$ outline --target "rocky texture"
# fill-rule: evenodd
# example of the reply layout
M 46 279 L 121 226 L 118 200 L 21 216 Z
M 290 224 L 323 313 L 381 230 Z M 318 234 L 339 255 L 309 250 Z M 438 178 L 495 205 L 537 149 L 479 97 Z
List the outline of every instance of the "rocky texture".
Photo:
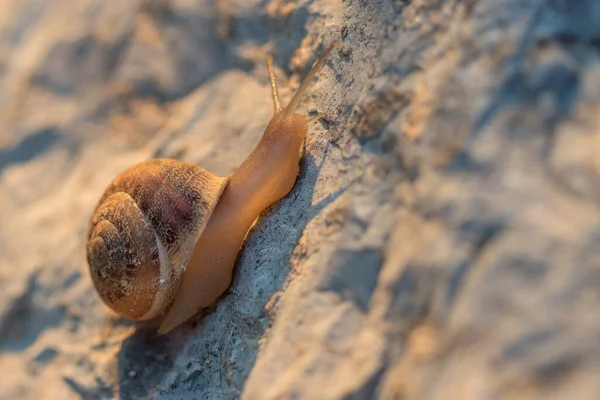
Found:
M 596 398 L 598 394 L 600 270 L 600 134 L 600 5 L 597 1 L 523 0 L 252 1 L 162 0 L 117 2 L 52 0 L 8 0 L 0 6 L 0 336 L 0 399 L 140 399 L 246 398 L 366 399 Z M 214 307 L 168 335 L 156 338 L 150 330 L 109 316 L 91 287 L 83 251 L 88 218 L 103 188 L 116 173 L 135 162 L 159 155 L 193 161 L 221 175 L 232 171 L 257 142 L 272 111 L 263 54 L 272 47 L 284 96 L 288 98 L 319 52 L 334 38 L 343 44 L 320 74 L 301 112 L 325 111 L 330 122 L 312 124 L 297 184 L 288 197 L 265 212 L 253 228 L 239 258 L 232 287 Z

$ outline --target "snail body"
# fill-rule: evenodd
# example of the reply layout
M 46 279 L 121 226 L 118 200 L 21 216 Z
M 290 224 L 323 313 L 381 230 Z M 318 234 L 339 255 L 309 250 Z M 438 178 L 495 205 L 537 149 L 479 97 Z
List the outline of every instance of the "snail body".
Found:
M 307 87 L 337 43 L 336 40 L 315 64 L 286 107 L 281 109 L 271 58 L 268 62 L 274 108 L 274 114 L 257 146 L 234 173 L 226 177 L 219 177 L 194 164 L 172 159 L 153 159 L 131 167 L 117 176 L 104 192 L 90 221 L 87 245 L 87 257 L 93 283 L 103 302 L 116 312 L 131 320 L 147 320 L 161 316 L 160 333 L 166 333 L 202 309 L 213 303 L 230 287 L 235 260 L 250 227 L 265 208 L 287 195 L 294 186 L 299 170 L 298 160 L 300 148 L 308 130 L 308 119 L 294 112 Z

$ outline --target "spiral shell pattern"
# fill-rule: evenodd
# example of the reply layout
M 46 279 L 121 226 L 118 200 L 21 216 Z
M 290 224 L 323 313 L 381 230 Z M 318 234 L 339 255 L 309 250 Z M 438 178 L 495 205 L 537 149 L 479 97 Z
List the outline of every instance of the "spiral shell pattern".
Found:
M 166 311 L 177 293 L 183 272 L 197 242 L 229 179 L 217 177 L 200 167 L 183 161 L 167 159 L 154 159 L 133 166 L 116 177 L 106 190 L 95 211 L 90 223 L 87 246 L 87 257 L 93 282 L 102 300 L 111 308 L 128 319 L 137 320 L 151 319 Z

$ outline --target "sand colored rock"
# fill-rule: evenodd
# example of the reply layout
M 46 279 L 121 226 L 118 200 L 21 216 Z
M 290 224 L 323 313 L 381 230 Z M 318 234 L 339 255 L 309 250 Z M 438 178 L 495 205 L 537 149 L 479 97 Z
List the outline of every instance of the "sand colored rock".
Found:
M 471 0 L 357 1 L 157 0 L 124 2 L 47 0 L 6 0 L 0 8 L 0 399 L 463 399 L 596 399 L 600 389 L 598 376 L 600 257 L 600 135 L 599 3 L 592 1 Z M 251 231 L 237 262 L 233 285 L 214 307 L 165 336 L 155 337 L 150 329 L 109 315 L 91 286 L 83 246 L 89 217 L 106 184 L 125 167 L 152 157 L 171 157 L 193 162 L 219 174 L 231 173 L 256 144 L 271 116 L 270 91 L 264 55 L 272 50 L 283 97 L 287 100 L 320 52 L 335 38 L 343 42 L 318 76 L 299 112 L 325 112 L 328 120 L 311 124 L 297 184 L 288 197 L 266 210 Z

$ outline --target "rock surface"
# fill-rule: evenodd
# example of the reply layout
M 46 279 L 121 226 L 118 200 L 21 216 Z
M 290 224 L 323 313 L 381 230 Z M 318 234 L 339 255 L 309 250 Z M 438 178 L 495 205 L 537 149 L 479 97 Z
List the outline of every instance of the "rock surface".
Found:
M 132 0 L 125 2 L 90 0 L 6 0 L 0 4 L 0 267 L 0 399 L 368 399 L 566 399 L 596 399 L 600 389 L 600 320 L 596 317 L 600 299 L 600 5 L 597 1 L 525 0 L 299 0 Z M 335 38 L 343 41 L 313 85 L 299 112 L 325 111 L 329 122 L 312 123 L 297 183 L 291 194 L 265 212 L 253 227 L 239 257 L 232 286 L 214 307 L 167 335 L 155 337 L 150 329 L 110 316 L 91 286 L 83 250 L 89 216 L 106 184 L 125 167 L 151 157 L 172 157 L 194 162 L 220 175 L 232 172 L 256 144 L 272 112 L 264 55 L 272 49 L 283 96 L 287 100 L 323 48 Z

